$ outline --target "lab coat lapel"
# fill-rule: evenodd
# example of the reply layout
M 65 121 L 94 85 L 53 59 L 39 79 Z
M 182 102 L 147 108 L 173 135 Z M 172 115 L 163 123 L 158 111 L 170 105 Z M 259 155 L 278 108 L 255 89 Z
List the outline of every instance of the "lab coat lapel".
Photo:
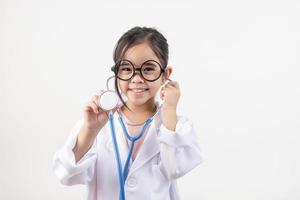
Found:
M 159 115 L 156 115 L 150 125 L 148 132 L 142 145 L 136 157 L 136 158 L 132 164 L 131 168 L 130 168 L 128 176 L 135 171 L 141 167 L 154 156 L 158 153 L 159 153 L 159 143 L 157 135 L 158 131 L 158 123 L 160 123 L 160 119 Z

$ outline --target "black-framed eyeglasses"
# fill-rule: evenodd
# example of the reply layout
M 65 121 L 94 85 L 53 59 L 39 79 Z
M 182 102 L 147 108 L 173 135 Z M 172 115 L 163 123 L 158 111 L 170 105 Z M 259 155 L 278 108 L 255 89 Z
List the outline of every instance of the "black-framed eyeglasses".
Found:
M 110 69 L 115 73 L 115 74 L 117 78 L 121 80 L 126 81 L 130 80 L 136 73 L 136 71 L 139 71 L 142 78 L 146 80 L 151 82 L 155 81 L 160 78 L 161 74 L 165 72 L 165 70 L 160 64 L 160 63 L 154 60 L 148 60 L 143 63 L 142 64 L 139 68 L 135 68 L 132 62 L 128 60 L 124 59 L 119 61 Z

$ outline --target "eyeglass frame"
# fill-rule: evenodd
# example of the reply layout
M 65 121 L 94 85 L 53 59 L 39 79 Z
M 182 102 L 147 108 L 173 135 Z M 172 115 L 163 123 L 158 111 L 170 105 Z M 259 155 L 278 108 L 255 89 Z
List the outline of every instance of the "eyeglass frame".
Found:
M 122 60 L 117 61 L 114 66 L 111 67 L 111 71 L 113 71 L 116 77 L 121 80 L 126 81 L 130 80 L 131 79 L 135 76 L 137 70 L 140 74 L 143 79 L 150 82 L 154 82 L 154 81 L 158 80 L 165 71 L 166 66 L 164 69 L 158 61 L 154 60 L 147 60 L 141 64 L 139 68 L 136 68 L 134 64 L 129 60 L 125 59 L 120 59 Z M 145 63 L 150 62 L 148 61 L 153 61 L 159 65 L 160 69 L 160 74 L 157 78 L 153 80 L 149 80 L 144 77 L 142 72 L 141 71 L 142 68 Z M 133 73 L 131 77 L 127 79 L 123 79 L 118 76 L 117 73 L 117 68 L 119 67 L 115 67 L 122 61 L 126 61 L 130 63 L 133 68 Z

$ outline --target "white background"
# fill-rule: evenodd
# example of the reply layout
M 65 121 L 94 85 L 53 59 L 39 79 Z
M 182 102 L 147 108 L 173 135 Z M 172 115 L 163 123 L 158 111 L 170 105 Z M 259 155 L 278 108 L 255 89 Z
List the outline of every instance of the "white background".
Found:
M 179 113 L 192 119 L 198 132 L 204 163 L 178 181 L 182 199 L 211 200 L 293 200 L 300 199 L 300 78 L 300 1 L 191 1 L 179 2 L 173 1 L 115 1 L 105 2 L 98 0 L 53 0 L 49 1 L 35 0 L 0 0 L 0 177 L 0 200 L 47 200 L 84 199 L 85 186 L 61 186 L 51 170 L 52 158 L 55 151 L 62 146 L 75 122 L 82 116 L 83 106 L 97 90 L 104 88 L 107 77 L 111 75 L 110 67 L 113 63 L 112 54 L 115 43 L 124 32 L 136 25 L 155 27 L 165 35 L 170 45 L 170 63 L 174 68 L 173 79 L 179 81 L 182 92 L 179 108 Z

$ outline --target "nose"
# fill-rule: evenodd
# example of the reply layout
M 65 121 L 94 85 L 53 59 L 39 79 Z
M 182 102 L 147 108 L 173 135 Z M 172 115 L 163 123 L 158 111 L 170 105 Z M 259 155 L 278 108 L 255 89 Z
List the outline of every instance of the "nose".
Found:
M 135 72 L 135 73 L 132 78 L 131 81 L 133 83 L 143 83 L 144 81 L 144 80 L 141 76 L 140 72 Z

